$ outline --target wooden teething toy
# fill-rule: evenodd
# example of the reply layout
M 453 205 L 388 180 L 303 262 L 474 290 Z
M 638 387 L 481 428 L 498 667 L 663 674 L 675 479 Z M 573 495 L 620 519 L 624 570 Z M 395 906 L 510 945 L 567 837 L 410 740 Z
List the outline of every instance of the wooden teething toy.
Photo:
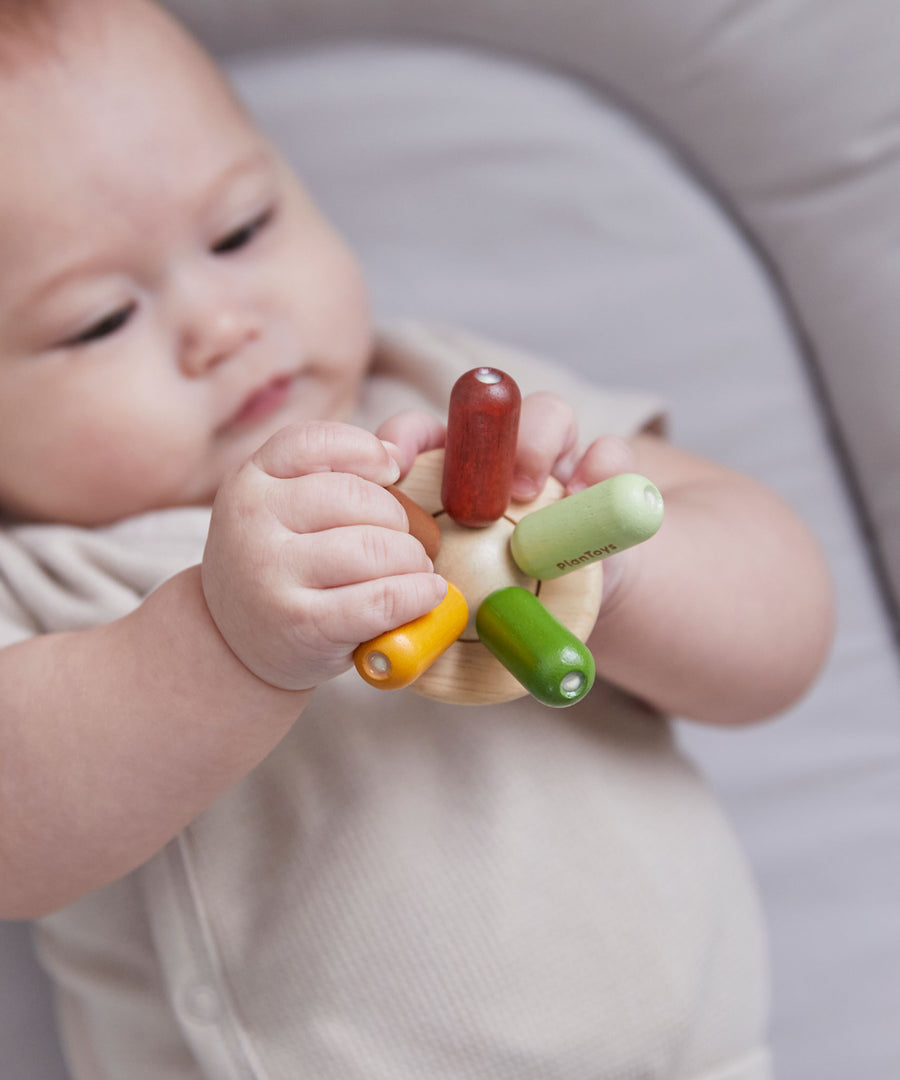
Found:
M 635 474 L 622 474 L 563 499 L 564 487 L 551 476 L 541 493 L 529 503 L 510 502 L 520 399 L 515 381 L 497 369 L 482 367 L 463 374 L 454 386 L 449 407 L 446 449 L 422 453 L 398 487 L 411 522 L 411 531 L 423 541 L 439 573 L 452 585 L 443 603 L 423 617 L 359 646 L 353 655 L 358 672 L 371 685 L 388 690 L 408 685 L 422 696 L 457 704 L 500 703 L 529 693 L 547 705 L 572 705 L 587 694 L 594 680 L 594 661 L 584 644 L 594 625 L 602 597 L 602 559 L 653 536 L 662 521 L 663 501 L 653 483 Z M 439 550 L 434 532 L 435 521 L 440 532 Z

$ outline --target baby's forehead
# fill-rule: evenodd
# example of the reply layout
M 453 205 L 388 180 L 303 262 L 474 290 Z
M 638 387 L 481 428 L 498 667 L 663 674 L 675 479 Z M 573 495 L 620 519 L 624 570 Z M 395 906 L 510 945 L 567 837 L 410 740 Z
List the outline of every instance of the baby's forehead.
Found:
M 152 67 L 160 83 L 178 75 L 222 84 L 224 80 L 213 62 L 196 40 L 156 0 L 0 0 L 0 75 L 28 81 L 43 68 L 60 64 L 74 77 L 83 69 L 95 72 L 98 67 L 138 78 L 143 68 Z
M 125 34 L 138 32 L 143 18 L 154 12 L 151 3 L 144 3 L 139 0 L 0 0 L 0 74 L 25 76 L 43 62 L 61 59 L 69 50 L 69 46 L 80 38 L 96 38 L 98 29 L 102 27 L 105 33 L 114 26 L 111 16 L 124 17 L 121 27 Z
M 58 126 L 75 125 L 96 113 L 108 124 L 118 124 L 124 137 L 131 130 L 157 122 L 163 134 L 162 114 L 186 127 L 194 118 L 201 125 L 229 114 L 252 126 L 250 118 L 213 61 L 176 21 L 153 2 L 139 0 L 37 0 L 47 8 L 43 35 L 31 36 L 24 29 L 20 47 L 10 43 L 11 55 L 28 62 L 0 63 L 0 122 L 9 137 L 24 124 L 40 127 L 49 139 Z
M 0 176 L 0 215 L 11 223 L 4 243 L 29 254 L 46 239 L 48 245 L 83 233 L 84 221 L 107 236 L 118 220 L 132 222 L 145 215 L 186 214 L 234 163 L 269 148 L 208 57 L 168 17 L 143 0 L 85 1 L 94 10 L 66 22 L 68 34 L 38 63 L 0 73 L 0 142 L 4 158 Z M 123 16 L 131 9 L 137 18 Z

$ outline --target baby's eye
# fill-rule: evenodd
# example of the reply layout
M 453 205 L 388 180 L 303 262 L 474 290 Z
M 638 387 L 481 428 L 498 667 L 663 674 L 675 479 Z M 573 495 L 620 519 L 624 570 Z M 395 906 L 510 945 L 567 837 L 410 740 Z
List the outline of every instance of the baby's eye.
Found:
M 243 225 L 229 233 L 212 245 L 211 250 L 214 255 L 227 254 L 247 246 L 270 222 L 275 214 L 273 208 L 268 208 Z
M 84 345 L 111 336 L 121 329 L 130 319 L 137 307 L 133 302 L 100 319 L 83 331 L 71 338 L 64 341 L 62 345 L 68 347 Z

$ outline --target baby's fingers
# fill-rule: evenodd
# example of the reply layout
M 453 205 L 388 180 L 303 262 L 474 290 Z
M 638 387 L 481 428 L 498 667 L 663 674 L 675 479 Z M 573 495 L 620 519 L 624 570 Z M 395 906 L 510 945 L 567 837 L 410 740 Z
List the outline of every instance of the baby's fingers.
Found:
M 393 445 L 397 451 L 396 457 L 403 477 L 409 471 L 418 454 L 444 446 L 446 433 L 444 425 L 434 417 L 425 412 L 417 410 L 408 410 L 399 413 L 387 420 L 378 428 L 376 433 L 379 438 Z
M 295 533 L 312 533 L 359 524 L 375 525 L 405 533 L 409 530 L 407 514 L 398 500 L 383 487 L 349 473 L 317 473 L 280 481 L 271 487 L 267 494 L 268 507 L 285 527 Z
M 374 526 L 338 527 L 313 536 L 298 537 L 282 557 L 289 563 L 283 567 L 293 582 L 303 587 L 318 589 L 329 589 L 376 579 L 407 574 L 433 572 L 433 565 L 419 542 L 408 533 Z
M 399 477 L 399 466 L 381 440 L 369 432 L 349 424 L 321 421 L 287 425 L 263 444 L 251 459 L 254 465 L 269 476 L 279 479 L 288 479 L 319 472 L 334 472 L 353 473 L 377 484 L 392 485 Z
M 592 442 L 576 465 L 566 486 L 567 494 L 573 494 L 585 488 L 619 474 L 635 471 L 635 457 L 631 446 L 623 439 L 617 436 L 603 436 Z
M 356 583 L 316 594 L 312 601 L 323 610 L 316 617 L 319 625 L 332 627 L 330 635 L 333 641 L 338 638 L 352 650 L 359 643 L 368 640 L 420 617 L 439 605 L 447 594 L 447 582 L 434 573 L 411 573 L 398 576 Z
M 569 480 L 577 458 L 577 423 L 572 409 L 562 400 L 552 393 L 540 392 L 529 395 L 523 400 L 519 426 L 515 470 L 512 487 L 512 497 L 520 501 L 529 501 L 539 494 L 551 473 L 564 483 Z

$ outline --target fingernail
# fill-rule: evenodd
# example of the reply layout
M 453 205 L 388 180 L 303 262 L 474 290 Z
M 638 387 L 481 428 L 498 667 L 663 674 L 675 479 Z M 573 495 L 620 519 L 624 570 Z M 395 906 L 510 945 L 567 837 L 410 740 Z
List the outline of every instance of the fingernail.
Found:
M 399 447 L 395 444 L 386 440 L 380 440 L 390 457 L 389 478 L 384 482 L 391 485 L 398 480 L 401 474 L 401 467 L 399 462 L 402 455 Z
M 513 479 L 511 487 L 511 493 L 513 497 L 520 501 L 527 501 L 536 497 L 539 491 L 537 483 L 530 477 L 524 474 L 516 474 Z
M 586 489 L 588 485 L 583 480 L 574 480 L 569 483 L 566 488 L 567 494 L 575 494 Z

